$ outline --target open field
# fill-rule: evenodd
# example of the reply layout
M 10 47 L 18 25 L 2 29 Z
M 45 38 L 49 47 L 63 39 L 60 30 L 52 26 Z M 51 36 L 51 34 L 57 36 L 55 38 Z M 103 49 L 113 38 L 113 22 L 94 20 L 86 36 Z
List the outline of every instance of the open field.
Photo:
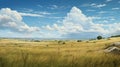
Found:
M 108 39 L 96 40 L 86 41 L 78 42 L 74 40 L 69 41 L 65 41 L 65 44 L 59 43 L 56 40 L 52 41 L 43 41 L 37 42 L 23 41 L 11 39 L 0 39 L 0 67 L 120 67 L 120 56 L 118 55 L 113 54 L 109 53 L 105 53 L 104 50 L 105 46 L 111 43 L 120 41 L 120 38 L 110 38 L 112 39 Z

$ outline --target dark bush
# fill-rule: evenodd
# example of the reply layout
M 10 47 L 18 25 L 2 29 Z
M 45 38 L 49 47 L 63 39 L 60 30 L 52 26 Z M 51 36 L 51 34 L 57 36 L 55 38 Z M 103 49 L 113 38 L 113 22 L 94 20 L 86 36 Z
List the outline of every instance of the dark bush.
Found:
M 77 40 L 77 42 L 82 42 L 82 40 Z
M 58 44 L 65 44 L 65 42 L 63 41 L 58 41 Z
M 96 41 L 93 41 L 93 43 L 96 43 Z
M 65 42 L 61 43 L 64 44 L 65 44 Z
M 98 41 L 99 40 L 104 38 L 101 36 L 97 36 Z
M 86 43 L 89 43 L 89 41 L 86 41 Z
M 34 40 L 34 42 L 40 42 L 40 40 Z
M 109 38 L 107 38 L 107 40 L 112 40 Z

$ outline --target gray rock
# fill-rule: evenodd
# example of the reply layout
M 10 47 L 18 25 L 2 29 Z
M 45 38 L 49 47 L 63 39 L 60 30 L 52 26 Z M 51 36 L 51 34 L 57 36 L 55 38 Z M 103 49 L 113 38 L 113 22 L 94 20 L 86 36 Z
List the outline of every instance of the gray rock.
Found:
M 117 54 L 120 54 L 120 42 L 116 42 L 114 43 L 113 43 L 108 46 L 107 47 L 105 50 L 105 52 Z
M 119 46 L 120 48 L 120 42 L 115 42 L 110 45 L 112 46 Z
M 118 53 L 120 53 L 120 48 L 116 47 L 110 47 L 104 50 L 107 52 Z

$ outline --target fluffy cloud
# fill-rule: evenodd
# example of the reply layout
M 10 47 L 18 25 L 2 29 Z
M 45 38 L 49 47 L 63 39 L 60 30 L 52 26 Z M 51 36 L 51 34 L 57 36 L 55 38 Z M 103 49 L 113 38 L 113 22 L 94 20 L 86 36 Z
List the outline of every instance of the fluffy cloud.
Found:
M 59 7 L 56 5 L 51 5 L 51 9 L 57 9 Z
M 0 11 L 0 29 L 4 30 L 2 29 L 9 30 L 17 32 L 31 32 L 41 30 L 37 27 L 31 27 L 26 24 L 22 21 L 22 17 L 21 14 L 14 10 L 12 10 L 9 8 L 2 8 Z
M 41 29 L 42 27 L 41 31 L 39 27 L 33 27 L 29 26 L 22 21 L 22 17 L 20 13 L 14 10 L 12 10 L 8 8 L 4 8 L 0 10 L 0 28 L 3 32 L 4 28 L 5 30 L 9 30 L 17 32 L 32 32 L 33 32 L 35 33 L 30 33 L 29 36 L 30 37 L 47 37 L 45 38 L 49 37 L 54 38 L 60 37 L 75 38 L 91 38 L 95 37 L 99 35 L 103 35 L 107 36 L 115 34 L 120 34 L 120 23 L 116 23 L 106 24 L 107 25 L 100 23 L 102 24 L 98 23 L 94 23 L 93 20 L 95 19 L 99 19 L 102 17 L 89 17 L 84 14 L 83 13 L 80 9 L 76 7 L 72 7 L 72 8 L 69 13 L 68 12 L 66 17 L 64 17 L 64 18 L 61 22 L 59 21 L 61 23 L 55 23 L 51 25 L 42 26 Z M 27 33 L 26 35 L 22 34 L 24 35 L 20 34 L 20 33 L 15 37 L 19 36 L 26 37 L 24 36 L 29 35 Z M 105 23 L 107 21 L 106 19 Z M 14 34 L 10 35 L 13 36 L 13 35 Z M 28 15 L 27 13 L 26 15 Z M 34 32 L 34 31 L 37 31 L 35 32 Z
M 37 17 L 43 17 L 43 15 L 36 14 L 28 13 L 18 13 L 22 16 L 26 16 Z
M 90 3 L 92 4 L 87 3 L 89 4 L 84 4 L 81 6 L 85 7 L 89 7 L 87 6 L 97 8 L 101 8 L 106 6 L 106 4 L 102 4 Z
M 87 16 L 83 14 L 81 10 L 75 7 L 73 7 L 70 12 L 70 13 L 67 14 L 67 16 L 63 21 L 64 26 L 69 27 L 67 26 L 74 27 L 73 29 L 77 31 L 78 31 L 80 32 L 78 33 L 83 32 L 96 32 L 103 33 L 107 33 L 107 31 L 101 27 L 104 25 L 100 24 L 94 24 L 92 20 L 92 17 L 87 17 Z M 71 23 L 73 25 L 67 25 Z M 68 31 L 70 31 L 69 29 Z M 77 28 L 76 29 L 76 27 L 77 27 Z M 78 30 L 78 29 L 79 29 L 80 30 Z M 75 33 L 75 32 L 74 31 L 74 33 Z
M 119 10 L 120 8 L 116 7 L 117 8 L 112 8 L 112 10 Z
M 107 13 L 107 11 L 99 11 L 101 12 L 97 12 L 100 14 Z
M 52 32 L 53 28 L 52 28 L 48 25 L 45 27 L 44 26 L 42 27 L 48 30 L 51 30 Z
M 113 0 L 111 0 L 106 0 L 106 2 L 109 2 Z
M 94 12 L 95 10 L 87 9 L 89 10 L 85 10 L 89 12 Z
M 97 8 L 105 7 L 107 5 L 105 4 L 98 4 L 92 3 L 90 6 Z
M 52 30 L 56 31 L 62 36 L 66 37 L 79 38 L 90 38 L 100 35 L 111 35 L 116 33 L 116 34 L 120 33 L 120 27 L 119 29 L 120 23 L 109 24 L 107 25 L 94 23 L 93 20 L 93 18 L 92 17 L 88 17 L 82 13 L 82 11 L 76 7 L 73 7 L 64 19 L 61 24 L 54 24 L 50 26 L 46 26 L 47 31 L 48 30 Z

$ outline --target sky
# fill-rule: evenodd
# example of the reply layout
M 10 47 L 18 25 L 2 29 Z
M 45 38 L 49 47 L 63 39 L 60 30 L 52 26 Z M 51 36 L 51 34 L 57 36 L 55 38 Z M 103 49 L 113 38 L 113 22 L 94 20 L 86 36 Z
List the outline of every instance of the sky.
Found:
M 100 35 L 104 37 L 108 37 L 114 35 L 119 35 L 120 33 L 120 0 L 0 0 L 0 37 L 8 37 L 27 38 L 72 38 L 70 39 L 78 38 L 82 39 L 89 38 L 94 38 Z

